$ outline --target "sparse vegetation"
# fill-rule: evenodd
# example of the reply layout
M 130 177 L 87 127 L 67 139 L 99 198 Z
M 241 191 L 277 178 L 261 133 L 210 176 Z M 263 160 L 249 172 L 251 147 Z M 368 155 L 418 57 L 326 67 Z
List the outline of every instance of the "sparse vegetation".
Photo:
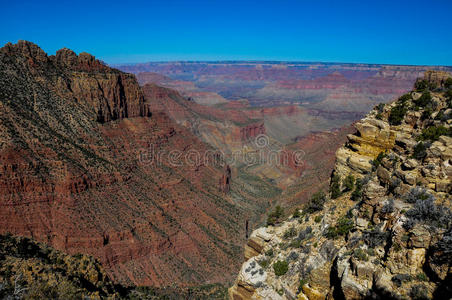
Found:
M 424 91 L 419 99 L 413 101 L 416 106 L 419 107 L 423 108 L 427 107 L 427 106 L 432 104 L 432 99 L 431 95 L 429 91 Z
M 358 248 L 354 250 L 353 255 L 355 258 L 361 261 L 368 261 L 368 256 L 364 250 L 360 248 Z
M 289 228 L 284 232 L 284 234 L 283 235 L 285 239 L 291 238 L 296 236 L 297 234 L 297 233 L 294 227 L 293 226 Z
M 420 79 L 416 81 L 414 86 L 415 90 L 421 92 L 421 91 L 432 90 L 436 88 L 436 86 L 431 82 L 427 80 L 423 79 Z
M 381 212 L 383 214 L 389 214 L 393 212 L 394 210 L 394 201 L 393 199 L 389 199 L 387 203 L 382 207 Z
M 416 276 L 416 279 L 419 281 L 428 281 L 428 279 L 427 275 L 423 272 L 420 272 L 422 273 L 418 273 Z
M 306 283 L 307 285 L 308 281 L 304 279 L 300 279 L 298 287 L 297 292 L 298 293 L 302 292 L 302 288 Z
M 333 238 L 333 239 L 339 236 L 344 236 L 353 228 L 354 224 L 353 220 L 346 216 L 344 216 L 340 218 L 335 226 L 331 226 L 327 228 L 325 235 L 328 238 Z
M 357 179 L 356 181 L 355 188 L 351 195 L 351 200 L 356 201 L 360 201 L 362 198 L 362 193 L 363 181 L 361 179 Z
M 331 199 L 335 199 L 341 196 L 341 185 L 340 183 L 341 179 L 339 175 L 335 174 L 334 174 L 331 179 L 330 188 Z
M 424 285 L 420 284 L 418 285 L 414 285 L 411 289 L 409 295 L 413 300 L 425 300 L 430 299 L 428 296 L 428 291 L 426 287 Z
M 270 262 L 270 259 L 262 259 L 258 261 L 258 264 L 264 269 L 266 269 L 268 266 Z
M 382 114 L 384 110 L 385 105 L 384 103 L 380 103 L 374 108 L 377 110 L 376 119 L 381 120 L 382 120 L 383 116 Z
M 412 157 L 418 160 L 422 160 L 426 157 L 427 153 L 426 151 L 428 148 L 427 146 L 428 144 L 421 142 L 420 142 L 413 148 L 413 152 Z
M 391 278 L 391 280 L 397 287 L 401 287 L 403 283 L 408 282 L 412 280 L 412 277 L 408 274 L 397 274 Z
M 325 202 L 326 202 L 326 195 L 322 192 L 318 192 L 314 194 L 313 194 L 310 200 L 307 204 L 305 210 L 308 213 L 314 213 L 314 212 L 322 210 Z
M 444 84 L 445 88 L 448 89 L 452 89 L 452 77 L 448 77 L 450 78 L 447 78 Z
M 345 179 L 344 181 L 345 191 L 352 191 L 354 187 L 355 181 L 355 179 L 353 175 L 349 174 Z
M 439 139 L 439 137 L 443 135 L 448 136 L 452 136 L 452 130 L 442 125 L 437 125 L 439 126 L 431 126 L 423 129 L 421 134 L 418 138 L 418 140 L 423 141 L 427 140 L 431 141 L 435 141 Z
M 406 94 L 402 96 L 401 96 L 395 106 L 391 108 L 389 115 L 388 120 L 391 125 L 400 125 L 405 115 L 408 110 L 407 104 L 406 102 L 411 99 L 411 95 L 410 94 Z
M 269 257 L 273 257 L 274 253 L 273 254 L 273 249 L 271 248 L 265 252 L 265 255 Z
M 423 201 L 426 200 L 430 200 L 434 201 L 434 196 L 425 189 L 426 188 L 420 187 L 413 187 L 403 196 L 403 200 L 408 203 L 415 203 L 419 200 Z
M 275 225 L 281 222 L 281 218 L 283 217 L 284 211 L 281 206 L 277 205 L 275 208 L 269 215 L 267 219 L 267 225 Z
M 273 268 L 276 276 L 281 276 L 287 273 L 288 269 L 288 263 L 285 261 L 283 261 L 279 260 L 273 264 Z
M 382 152 L 380 152 L 376 158 L 372 161 L 372 164 L 375 169 L 381 164 L 383 159 L 387 156 L 386 153 Z
M 436 205 L 434 201 L 434 197 L 430 197 L 424 200 L 418 199 L 412 208 L 406 212 L 407 219 L 409 220 L 403 224 L 406 229 L 411 229 L 415 224 L 421 222 L 433 228 L 439 227 L 442 228 L 447 228 L 451 225 L 452 215 L 450 209 L 444 206 L 440 205 Z

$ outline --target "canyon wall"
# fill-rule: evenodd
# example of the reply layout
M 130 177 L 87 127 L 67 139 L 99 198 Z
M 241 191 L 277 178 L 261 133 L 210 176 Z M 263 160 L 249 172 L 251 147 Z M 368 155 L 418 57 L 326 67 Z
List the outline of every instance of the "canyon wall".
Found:
M 183 126 L 177 124 L 171 117 L 157 109 L 159 98 L 177 95 L 176 91 L 160 88 L 145 96 L 133 75 L 109 68 L 88 54 L 78 54 L 66 49 L 61 50 L 54 56 L 47 56 L 37 45 L 21 41 L 16 44 L 7 44 L 0 53 L 0 232 L 28 236 L 71 254 L 89 254 L 99 259 L 111 279 L 125 285 L 141 285 L 166 286 L 174 283 L 179 286 L 228 281 L 239 266 L 239 254 L 245 235 L 244 218 L 255 221 L 266 207 L 258 196 L 247 191 L 253 187 L 244 184 L 240 178 L 233 180 L 228 192 L 235 196 L 234 202 L 218 189 L 218 180 L 224 175 L 221 161 L 193 161 L 185 157 L 187 153 L 204 153 L 212 149 Z M 179 155 L 175 157 L 170 155 L 176 151 Z

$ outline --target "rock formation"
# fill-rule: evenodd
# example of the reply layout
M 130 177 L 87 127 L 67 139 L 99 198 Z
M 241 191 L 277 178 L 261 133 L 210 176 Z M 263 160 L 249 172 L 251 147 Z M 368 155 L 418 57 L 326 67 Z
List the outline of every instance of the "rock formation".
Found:
M 302 103 L 305 108 L 331 112 L 341 111 L 351 113 L 349 121 L 354 121 L 358 120 L 375 105 L 381 102 L 386 102 L 410 90 L 416 79 L 429 69 L 439 70 L 448 72 L 452 71 L 451 67 L 406 66 L 394 65 L 362 64 L 318 63 L 308 62 L 304 63 L 288 62 L 249 62 L 170 62 L 164 63 L 158 62 L 118 66 L 121 70 L 137 74 L 144 72 L 155 72 L 171 78 L 172 82 L 165 81 L 164 85 L 175 89 L 183 93 L 195 91 L 215 93 L 229 100 L 248 99 L 252 106 L 267 107 Z M 140 76 L 145 80 L 153 76 L 144 74 Z M 212 103 L 221 103 L 210 96 Z
M 36 45 L 26 41 L 20 41 L 16 44 L 7 44 L 2 48 L 1 54 L 4 61 L 22 58 L 21 65 L 33 76 L 34 80 L 43 82 L 54 93 L 68 100 L 81 105 L 91 113 L 95 113 L 95 118 L 101 123 L 113 120 L 130 117 L 145 116 L 151 115 L 144 102 L 144 96 L 133 75 L 109 68 L 89 54 L 83 53 L 77 56 L 74 52 L 68 49 L 58 50 L 55 56 L 49 56 Z M 14 95 L 12 90 L 8 90 L 11 94 L 3 95 L 7 97 Z M 10 85 L 10 89 L 15 85 Z
M 241 140 L 243 141 L 247 141 L 260 135 L 260 134 L 264 134 L 266 133 L 265 128 L 263 123 L 260 123 L 256 124 L 251 124 L 244 127 L 240 128 L 240 132 Z
M 230 299 L 428 299 L 448 299 L 452 293 L 452 259 L 451 255 L 452 202 L 452 78 L 450 74 L 427 72 L 424 78 L 416 83 L 415 90 L 386 105 L 379 105 L 363 119 L 355 124 L 356 133 L 348 135 L 348 142 L 336 152 L 336 163 L 330 183 L 330 196 L 316 194 L 305 206 L 280 225 L 262 227 L 252 233 L 245 248 L 245 261 L 235 282 L 229 291 Z
M 229 165 L 226 165 L 224 169 L 223 175 L 221 177 L 219 181 L 219 191 L 220 191 L 224 193 L 228 193 L 230 190 L 232 177 L 232 173 L 231 169 Z
M 31 237 L 70 254 L 82 253 L 91 255 L 98 259 L 112 281 L 126 285 L 142 285 L 165 286 L 174 283 L 179 286 L 194 285 L 209 282 L 222 282 L 232 277 L 240 263 L 240 248 L 245 237 L 244 220 L 249 219 L 255 223 L 266 207 L 259 196 L 249 192 L 253 188 L 237 178 L 230 186 L 230 193 L 235 196 L 234 202 L 227 200 L 222 192 L 218 191 L 218 179 L 224 174 L 221 165 L 208 162 L 191 163 L 186 153 L 204 153 L 212 149 L 184 127 L 177 124 L 167 115 L 156 109 L 154 103 L 160 103 L 159 97 L 170 97 L 179 93 L 163 88 L 156 88 L 145 97 L 134 76 L 108 67 L 88 54 L 78 54 L 66 49 L 61 50 L 54 56 L 47 56 L 37 45 L 22 41 L 14 45 L 8 44 L 0 50 L 0 232 Z

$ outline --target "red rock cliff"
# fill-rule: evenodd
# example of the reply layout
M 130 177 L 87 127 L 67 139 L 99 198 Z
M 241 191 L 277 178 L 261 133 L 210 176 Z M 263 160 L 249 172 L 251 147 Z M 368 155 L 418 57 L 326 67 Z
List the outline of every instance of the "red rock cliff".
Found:
M 98 258 L 115 281 L 130 284 L 162 286 L 174 283 L 181 285 L 198 284 L 202 282 L 222 282 L 235 272 L 240 260 L 239 252 L 244 234 L 235 234 L 243 231 L 243 220 L 253 213 L 248 199 L 244 199 L 242 204 L 232 205 L 222 199 L 223 195 L 217 188 L 218 180 L 224 172 L 216 165 L 190 164 L 183 155 L 191 150 L 201 154 L 209 148 L 186 129 L 176 124 L 164 114 L 156 112 L 149 118 L 148 104 L 156 99 L 150 98 L 145 100 L 134 76 L 109 68 L 87 54 L 75 55 L 71 50 L 61 50 L 54 56 L 48 56 L 35 44 L 20 41 L 17 45 L 8 44 L 0 50 L 0 232 L 30 236 L 71 254 L 78 253 L 90 254 Z M 182 155 L 175 160 L 167 154 L 178 150 Z

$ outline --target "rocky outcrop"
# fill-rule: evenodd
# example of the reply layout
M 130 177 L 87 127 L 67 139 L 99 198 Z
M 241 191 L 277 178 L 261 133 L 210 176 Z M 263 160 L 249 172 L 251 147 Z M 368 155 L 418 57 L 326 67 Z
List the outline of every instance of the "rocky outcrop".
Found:
M 428 73 L 423 79 L 427 84 L 416 84 L 419 90 L 411 92 L 390 104 L 378 106 L 363 119 L 355 124 L 357 132 L 348 136 L 348 142 L 336 152 L 336 163 L 330 185 L 331 196 L 315 195 L 303 208 L 281 224 L 257 229 L 252 234 L 245 249 L 245 262 L 234 284 L 229 291 L 230 299 L 427 299 L 448 299 L 452 291 L 450 283 L 452 259 L 448 253 L 452 247 L 451 241 L 452 223 L 452 176 L 451 172 L 452 128 L 451 91 L 447 79 L 451 75 Z
M 12 59 L 16 65 L 20 65 L 29 71 L 30 79 L 39 81 L 55 93 L 68 101 L 74 102 L 84 106 L 88 113 L 92 114 L 94 119 L 101 123 L 129 117 L 150 116 L 150 112 L 145 104 L 144 96 L 134 76 L 109 67 L 88 53 L 81 53 L 77 55 L 71 50 L 65 48 L 57 51 L 55 56 L 49 56 L 35 44 L 25 41 L 20 41 L 16 44 L 7 43 L 0 51 L 0 58 L 4 67 L 3 72 L 7 72 L 12 65 Z M 13 95 L 12 90 L 9 96 Z
M 240 136 L 242 141 L 247 141 L 260 135 L 266 133 L 264 125 L 264 123 L 259 123 L 257 124 L 251 124 L 244 127 L 240 128 Z

